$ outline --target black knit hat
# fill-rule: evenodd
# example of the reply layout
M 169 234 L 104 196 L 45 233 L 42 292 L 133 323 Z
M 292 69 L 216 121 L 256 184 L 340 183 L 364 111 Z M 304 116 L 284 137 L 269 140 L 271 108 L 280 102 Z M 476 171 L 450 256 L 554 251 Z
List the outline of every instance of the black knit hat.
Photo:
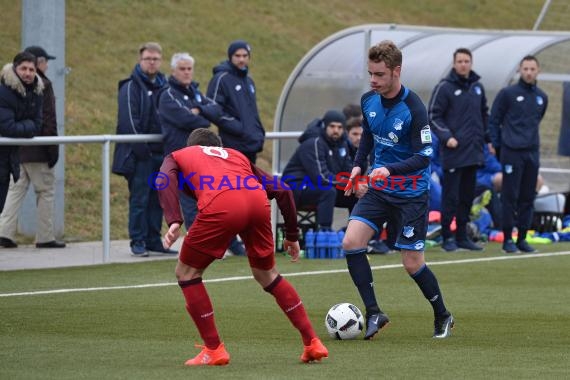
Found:
M 324 115 L 322 119 L 324 124 L 325 129 L 330 123 L 335 122 L 341 123 L 344 128 L 346 122 L 346 118 L 342 112 L 335 110 L 328 110 Z
M 246 41 L 242 40 L 238 40 L 234 41 L 229 45 L 227 53 L 228 53 L 228 58 L 231 60 L 232 57 L 237 50 L 241 49 L 245 49 L 248 53 L 249 54 L 251 54 L 251 48 L 249 44 Z

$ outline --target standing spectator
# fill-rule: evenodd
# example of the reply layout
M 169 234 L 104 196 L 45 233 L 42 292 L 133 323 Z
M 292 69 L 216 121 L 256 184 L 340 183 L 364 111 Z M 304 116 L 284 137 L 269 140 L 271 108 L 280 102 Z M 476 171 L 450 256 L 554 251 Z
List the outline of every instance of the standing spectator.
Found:
M 341 112 L 334 110 L 328 110 L 322 118 L 322 126 L 319 137 L 312 137 L 311 129 L 307 129 L 306 133 L 300 137 L 301 144 L 296 150 L 284 169 L 282 179 L 290 186 L 293 191 L 297 208 L 317 205 L 317 222 L 320 229 L 330 229 L 332 225 L 335 206 L 347 208 L 351 211 L 357 201 L 356 197 L 344 197 L 343 192 L 335 187 L 343 182 L 338 176 L 346 178 L 351 169 L 352 159 L 349 153 L 349 147 L 344 136 L 345 117 Z
M 534 248 L 526 241 L 527 232 L 532 222 L 533 206 L 536 194 L 536 185 L 540 163 L 539 158 L 539 125 L 547 109 L 548 103 L 548 95 L 537 86 L 536 80 L 540 70 L 537 58 L 529 54 L 522 59 L 519 66 L 520 78 L 516 84 L 503 88 L 494 100 L 489 121 L 489 128 L 494 148 L 500 158 L 503 176 L 501 198 L 503 231 L 504 235 L 503 250 L 508 253 L 525 252 L 535 252 Z M 518 231 L 517 243 L 513 243 L 512 234 L 515 225 L 515 220 Z
M 404 268 L 416 283 L 433 308 L 434 314 L 434 338 L 445 338 L 449 336 L 454 325 L 452 314 L 446 309 L 437 279 L 425 262 L 424 251 L 428 220 L 429 180 L 430 174 L 431 136 L 426 109 L 417 94 L 402 85 L 400 81 L 402 53 L 392 41 L 383 41 L 368 50 L 368 70 L 371 90 L 361 97 L 364 130 L 350 178 L 355 182 L 362 173 L 361 168 L 374 148 L 375 158 L 370 175 L 371 182 L 368 191 L 357 203 L 351 215 L 343 242 L 343 250 L 345 254 L 349 273 L 366 307 L 366 330 L 364 339 L 370 339 L 389 322 L 388 316 L 382 312 L 376 299 L 373 276 L 366 254 L 368 240 L 376 234 L 387 220 L 393 221 L 397 227 L 396 247 L 400 249 Z M 346 195 L 352 195 L 356 189 L 350 181 L 346 188 Z
M 249 264 L 254 278 L 264 290 L 272 295 L 283 312 L 301 335 L 304 347 L 300 360 L 304 362 L 320 361 L 324 357 L 328 357 L 328 351 L 316 334 L 309 319 L 302 301 L 293 286 L 279 274 L 275 264 L 273 235 L 271 230 L 270 209 L 269 199 L 275 198 L 287 222 L 287 232 L 283 245 L 294 261 L 298 261 L 299 248 L 295 206 L 289 191 L 272 187 L 271 183 L 262 186 L 262 178 L 267 176 L 238 151 L 221 147 L 221 141 L 214 133 L 206 129 L 197 129 L 191 133 L 187 148 L 176 151 L 166 157 L 161 169 L 170 179 L 171 185 L 159 193 L 169 229 L 163 240 L 168 247 L 177 240 L 180 234 L 181 215 L 178 199 L 178 186 L 173 186 L 181 175 L 187 178 L 192 174 L 190 180 L 193 189 L 185 188 L 188 194 L 196 198 L 200 211 L 191 229 L 184 238 L 178 263 L 175 270 L 179 285 L 186 301 L 186 309 L 193 320 L 204 342 L 201 353 L 185 362 L 186 366 L 217 365 L 229 364 L 230 356 L 220 338 L 214 319 L 214 311 L 210 298 L 202 281 L 203 273 L 212 262 L 222 257 L 232 238 L 238 233 L 243 237 L 247 247 Z M 244 187 L 239 185 L 244 178 L 252 178 L 258 186 Z M 207 176 L 215 180 L 213 186 L 202 186 L 200 177 Z
M 255 83 L 249 75 L 249 64 L 251 56 L 251 47 L 246 41 L 236 40 L 230 44 L 227 51 L 228 59 L 213 68 L 213 77 L 208 85 L 207 96 L 223 107 L 229 118 L 224 118 L 222 123 L 216 123 L 219 128 L 223 146 L 229 148 L 236 149 L 246 156 L 252 163 L 256 163 L 257 153 L 262 151 L 265 137 L 265 133 L 257 107 Z
M 14 57 L 13 62 L 5 65 L 0 73 L 0 137 L 30 138 L 41 133 L 42 121 L 43 82 L 37 74 L 36 58 L 33 54 L 26 52 L 20 52 Z M 0 146 L 0 212 L 3 210 L 10 183 L 10 173 L 14 182 L 18 181 L 20 174 L 19 146 Z M 2 246 L 13 246 L 14 242 L 0 240 Z
M 159 203 L 157 191 L 148 184 L 148 179 L 151 174 L 159 171 L 163 156 L 163 143 L 116 143 L 113 166 L 113 173 L 124 175 L 128 182 L 129 194 L 129 222 L 128 226 L 132 255 L 140 257 L 148 256 L 148 251 L 167 253 L 177 253 L 171 250 L 165 250 L 162 244 L 160 231 L 162 224 L 162 210 Z M 162 55 L 162 48 L 158 43 L 148 42 L 141 46 L 139 50 L 139 61 L 136 65 L 130 77 L 119 82 L 117 134 L 162 134 L 157 110 L 158 102 L 157 95 L 166 84 L 166 78 L 159 70 L 161 65 Z
M 18 247 L 14 240 L 18 223 L 18 213 L 30 185 L 34 187 L 36 195 L 37 217 L 36 248 L 64 248 L 66 244 L 55 240 L 53 221 L 53 211 L 55 196 L 55 171 L 54 167 L 59 157 L 58 145 L 34 145 L 20 147 L 20 178 L 18 182 L 11 182 L 6 202 L 7 205 L 0 216 L 0 245 L 7 247 Z M 55 97 L 51 81 L 47 78 L 48 60 L 56 58 L 48 54 L 41 46 L 30 46 L 24 50 L 36 56 L 37 75 L 41 78 L 44 85 L 42 113 L 43 118 L 41 136 L 57 136 L 57 127 Z
M 429 107 L 430 123 L 439 139 L 440 159 L 443 171 L 442 186 L 442 227 L 441 234 L 444 240 L 442 246 L 445 251 L 455 251 L 459 248 L 475 251 L 484 249 L 470 240 L 467 234 L 467 225 L 474 196 L 477 169 L 484 165 L 483 145 L 491 140 L 486 136 L 488 113 L 488 108 L 484 88 L 479 81 L 480 77 L 472 69 L 472 52 L 467 48 L 458 48 L 453 55 L 453 67 L 448 75 L 434 88 Z M 457 226 L 455 240 L 452 236 L 450 226 L 455 216 Z
M 200 128 L 208 128 L 211 121 L 222 125 L 228 119 L 228 115 L 224 113 L 221 106 L 207 99 L 198 88 L 198 83 L 193 80 L 195 59 L 186 52 L 173 54 L 171 61 L 171 74 L 168 80 L 168 85 L 161 93 L 159 97 L 159 113 L 164 140 L 164 152 L 165 156 L 176 150 L 186 147 L 186 141 L 193 130 Z M 180 200 L 186 229 L 189 229 L 197 213 L 196 201 L 185 193 L 181 191 Z

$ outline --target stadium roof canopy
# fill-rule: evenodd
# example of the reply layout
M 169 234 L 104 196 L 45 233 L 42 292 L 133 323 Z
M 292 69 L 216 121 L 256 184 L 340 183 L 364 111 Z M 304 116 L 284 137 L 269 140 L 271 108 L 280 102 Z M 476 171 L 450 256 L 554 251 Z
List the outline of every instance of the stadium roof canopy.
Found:
M 550 50 L 547 60 L 567 60 L 570 44 L 570 32 L 476 30 L 380 24 L 370 24 L 345 29 L 330 36 L 311 49 L 296 66 L 285 85 L 276 108 L 274 131 L 301 131 L 312 120 L 323 115 L 325 111 L 332 108 L 341 109 L 348 103 L 359 103 L 360 96 L 368 90 L 367 53 L 369 47 L 383 40 L 393 40 L 403 52 L 402 83 L 417 92 L 427 106 L 433 88 L 451 69 L 453 52 L 460 47 L 469 48 L 473 54 L 473 69 L 482 77 L 481 81 L 485 87 L 490 107 L 498 91 L 517 77 L 518 64 L 525 55 L 534 54 Z M 296 140 L 276 140 L 274 144 L 274 172 L 280 173 L 298 144 Z M 542 72 L 539 77 L 539 81 L 570 81 L 569 69 L 561 69 L 557 72 L 546 72 L 553 69 L 558 71 L 557 65 L 546 65 L 540 54 Z

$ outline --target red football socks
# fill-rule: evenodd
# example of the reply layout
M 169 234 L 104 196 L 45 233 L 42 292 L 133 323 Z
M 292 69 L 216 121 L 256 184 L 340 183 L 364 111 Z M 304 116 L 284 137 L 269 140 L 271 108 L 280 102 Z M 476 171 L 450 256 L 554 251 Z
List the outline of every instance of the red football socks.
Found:
M 213 350 L 217 348 L 221 343 L 217 329 L 215 325 L 213 306 L 201 278 L 197 278 L 189 281 L 178 281 L 186 301 L 186 308 L 193 320 L 203 340 L 206 347 Z
M 298 329 L 301 334 L 304 345 L 308 347 L 311 343 L 312 338 L 317 337 L 299 296 L 294 287 L 285 279 L 279 275 L 271 284 L 264 289 L 275 297 L 276 301 L 294 326 Z

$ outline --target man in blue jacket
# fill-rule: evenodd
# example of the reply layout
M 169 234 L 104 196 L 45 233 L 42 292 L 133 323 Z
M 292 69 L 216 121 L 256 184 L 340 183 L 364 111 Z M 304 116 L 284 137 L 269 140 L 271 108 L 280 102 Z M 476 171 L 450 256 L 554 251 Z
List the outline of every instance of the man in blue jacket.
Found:
M 157 190 L 148 185 L 148 180 L 150 175 L 159 171 L 163 157 L 163 142 L 157 143 L 116 143 L 113 166 L 113 172 L 125 176 L 128 182 L 129 192 L 129 232 L 131 251 L 134 256 L 144 257 L 148 255 L 148 251 L 167 253 L 177 253 L 163 247 L 161 238 L 162 212 L 158 198 Z M 158 43 L 148 42 L 141 46 L 139 50 L 139 60 L 130 77 L 119 82 L 117 134 L 162 134 L 157 109 L 158 101 L 157 96 L 166 83 L 166 77 L 159 71 L 162 58 L 162 48 Z
M 502 167 L 503 179 L 501 197 L 503 231 L 504 235 L 503 250 L 508 253 L 525 252 L 536 252 L 525 239 L 532 222 L 533 205 L 536 194 L 535 190 L 539 167 L 539 149 L 540 145 L 539 134 L 539 125 L 547 109 L 548 103 L 548 95 L 537 86 L 536 81 L 539 71 L 539 63 L 535 56 L 529 55 L 522 59 L 519 66 L 520 78 L 516 84 L 503 88 L 494 100 L 489 121 L 489 129 L 494 149 L 498 154 Z M 515 225 L 515 219 L 518 230 L 518 236 L 516 245 L 512 238 L 512 232 Z
M 30 138 L 41 133 L 42 125 L 42 94 L 44 86 L 42 80 L 37 74 L 36 57 L 28 52 L 20 52 L 14 58 L 12 64 L 6 64 L 0 73 L 0 137 Z M 0 213 L 4 206 L 10 183 L 10 175 L 12 175 L 14 182 L 18 181 L 20 173 L 19 146 L 0 146 Z
M 340 111 L 328 110 L 320 122 L 319 135 L 314 137 L 314 128 L 308 128 L 299 139 L 300 145 L 296 150 L 283 171 L 282 180 L 290 186 L 293 192 L 297 208 L 317 205 L 317 222 L 320 229 L 330 229 L 333 221 L 334 206 L 347 208 L 351 211 L 357 200 L 356 196 L 345 198 L 342 190 L 352 167 L 352 158 L 349 153 L 349 147 L 344 135 L 345 116 Z M 343 185 L 340 189 L 336 187 Z M 363 195 L 364 191 L 358 194 Z M 345 182 L 341 182 L 344 177 Z
M 223 123 L 215 123 L 219 128 L 219 134 L 222 140 L 224 147 L 238 150 L 248 158 L 254 164 L 258 153 L 262 151 L 265 137 L 265 131 L 261 122 L 257 106 L 255 84 L 249 75 L 249 64 L 251 56 L 251 48 L 249 44 L 241 39 L 231 43 L 228 48 L 228 59 L 213 68 L 213 77 L 208 85 L 207 96 L 222 106 L 229 117 L 222 119 Z
M 453 54 L 453 67 L 448 75 L 434 88 L 429 106 L 429 117 L 433 130 L 440 140 L 439 145 L 443 172 L 442 185 L 442 228 L 441 233 L 444 240 L 442 246 L 445 251 L 455 251 L 459 248 L 475 251 L 483 249 L 467 237 L 467 225 L 474 196 L 477 168 L 484 165 L 483 147 L 486 141 L 491 142 L 486 134 L 488 114 L 488 108 L 484 88 L 479 81 L 480 77 L 472 69 L 472 55 L 469 49 L 459 48 Z M 451 222 L 455 216 L 457 228 L 454 240 L 450 228 Z

